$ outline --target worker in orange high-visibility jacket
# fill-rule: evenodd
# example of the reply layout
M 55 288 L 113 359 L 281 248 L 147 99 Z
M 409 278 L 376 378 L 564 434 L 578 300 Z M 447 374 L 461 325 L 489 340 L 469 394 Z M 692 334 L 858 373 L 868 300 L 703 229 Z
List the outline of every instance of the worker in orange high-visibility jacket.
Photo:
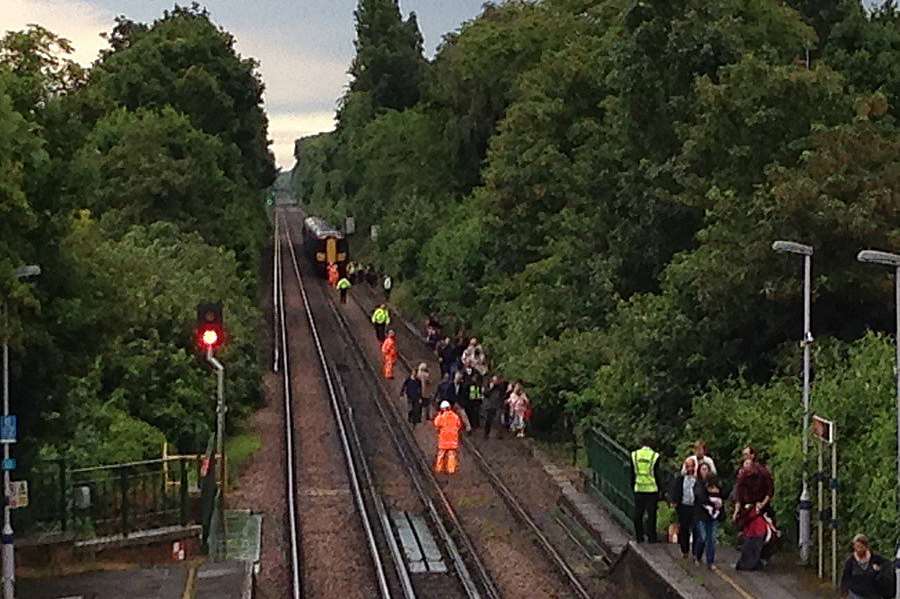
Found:
M 392 329 L 388 333 L 382 345 L 381 349 L 383 358 L 384 376 L 387 379 L 393 379 L 393 370 L 398 358 L 398 352 L 395 333 Z
M 458 465 L 458 452 L 460 431 L 463 425 L 461 420 L 448 401 L 442 401 L 440 405 L 440 411 L 433 421 L 434 426 L 438 429 L 438 448 L 435 466 L 435 472 L 452 474 L 456 473 Z
M 328 283 L 332 288 L 336 288 L 339 278 L 339 271 L 338 267 L 334 262 L 329 262 L 327 269 Z

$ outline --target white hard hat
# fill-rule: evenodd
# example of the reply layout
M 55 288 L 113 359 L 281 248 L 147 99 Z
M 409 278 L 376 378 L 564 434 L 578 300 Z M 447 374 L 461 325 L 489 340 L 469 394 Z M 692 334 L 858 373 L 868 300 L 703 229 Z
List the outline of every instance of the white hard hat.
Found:
M 440 403 L 440 408 L 443 409 L 448 409 L 451 407 L 449 402 L 445 400 Z

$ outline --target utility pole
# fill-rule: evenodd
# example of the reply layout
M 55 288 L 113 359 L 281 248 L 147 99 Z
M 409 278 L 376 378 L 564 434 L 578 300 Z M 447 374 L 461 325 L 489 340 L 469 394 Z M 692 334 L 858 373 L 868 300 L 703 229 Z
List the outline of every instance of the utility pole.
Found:
M 9 466 L 10 460 L 10 439 L 4 439 L 3 446 L 3 486 L 5 500 L 3 510 L 2 546 L 2 577 L 3 599 L 15 599 L 15 560 L 14 533 L 11 522 L 11 514 L 9 504 L 9 499 L 11 495 L 11 479 Z M 2 383 L 3 419 L 5 424 L 9 417 L 9 357 L 8 306 L 6 301 L 3 301 L 3 332 L 2 357 L 3 379 Z M 39 275 L 42 271 L 38 265 L 28 265 L 16 269 L 13 276 L 19 280 Z

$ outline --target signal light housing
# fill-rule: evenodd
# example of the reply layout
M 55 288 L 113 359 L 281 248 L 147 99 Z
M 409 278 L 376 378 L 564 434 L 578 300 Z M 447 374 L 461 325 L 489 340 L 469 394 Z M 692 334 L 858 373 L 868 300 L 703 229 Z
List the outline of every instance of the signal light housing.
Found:
M 198 347 L 204 351 L 220 348 L 225 339 L 222 307 L 221 303 L 200 303 L 197 308 L 197 325 L 195 334 Z

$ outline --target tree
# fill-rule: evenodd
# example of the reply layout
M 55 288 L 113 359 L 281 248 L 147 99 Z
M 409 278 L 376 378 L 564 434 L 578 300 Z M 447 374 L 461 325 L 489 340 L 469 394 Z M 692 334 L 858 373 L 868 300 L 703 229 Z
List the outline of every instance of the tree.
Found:
M 131 110 L 142 108 L 161 109 L 166 106 L 188 115 L 194 127 L 237 147 L 243 166 L 243 176 L 255 188 L 270 186 L 275 176 L 274 159 L 268 148 L 267 119 L 261 105 L 264 87 L 257 72 L 258 63 L 237 54 L 232 36 L 212 23 L 207 12 L 196 5 L 176 8 L 147 28 L 121 21 L 110 41 L 113 48 L 102 57 L 90 74 L 91 84 L 97 86 L 117 104 Z
M 193 306 L 213 296 L 226 302 L 231 340 L 225 351 L 238 370 L 231 383 L 240 399 L 232 405 L 239 419 L 256 400 L 255 327 L 258 315 L 252 306 L 258 253 L 266 227 L 261 197 L 273 161 L 267 151 L 265 117 L 260 106 L 262 87 L 252 62 L 236 55 L 231 37 L 211 24 L 203 10 L 177 8 L 149 27 L 120 18 L 99 65 L 87 72 L 68 58 L 73 48 L 67 41 L 36 25 L 0 39 L 0 295 L 10 307 L 11 363 L 15 410 L 28 434 L 16 453 L 26 467 L 34 455 L 65 455 L 80 464 L 155 457 L 164 438 L 189 452 L 203 447 L 211 419 L 211 380 L 196 364 L 192 342 Z M 16 283 L 11 270 L 24 263 L 40 263 L 44 273 L 35 283 Z
M 198 367 L 192 331 L 196 304 L 216 297 L 225 305 L 229 342 L 223 349 L 223 357 L 237 373 L 228 380 L 236 401 L 229 406 L 236 418 L 246 414 L 257 398 L 255 332 L 259 316 L 233 254 L 207 244 L 197 234 L 180 232 L 174 224 L 163 222 L 131 227 L 123 236 L 107 237 L 102 224 L 80 213 L 62 247 L 73 283 L 70 296 L 55 299 L 47 309 L 57 320 L 57 333 L 60 343 L 68 347 L 77 342 L 80 349 L 79 357 L 70 359 L 71 372 L 60 395 L 64 398 L 82 389 L 93 389 L 91 396 L 134 419 L 148 424 L 185 452 L 203 448 L 213 421 L 214 380 Z M 59 399 L 45 408 L 47 412 L 69 413 L 68 401 Z M 58 450 L 65 453 L 65 443 Z
M 402 18 L 397 0 L 360 0 L 354 13 L 356 24 L 356 55 L 350 68 L 352 79 L 349 89 L 350 94 L 362 93 L 371 96 L 374 108 L 401 110 L 416 104 L 420 95 L 420 86 L 424 64 L 422 40 L 415 14 L 411 13 L 405 22 Z
M 102 216 L 113 211 L 122 228 L 164 220 L 177 223 L 184 231 L 197 231 L 211 244 L 220 244 L 235 250 L 248 269 L 255 267 L 262 234 L 265 229 L 262 203 L 243 178 L 240 155 L 235 147 L 194 128 L 188 118 L 167 107 L 159 112 L 143 109 L 132 112 L 121 109 L 100 120 L 76 157 L 70 189 L 84 201 L 83 206 Z
M 14 305 L 25 300 L 30 296 L 24 287 L 17 284 L 12 271 L 26 261 L 32 253 L 29 242 L 29 235 L 36 225 L 36 218 L 26 192 L 28 178 L 39 172 L 47 160 L 41 139 L 36 135 L 25 118 L 14 109 L 13 101 L 7 91 L 12 75 L 0 65 L 0 297 Z
M 70 41 L 57 35 L 38 25 L 30 25 L 25 31 L 9 31 L 0 41 L 0 62 L 9 69 L 13 77 L 7 80 L 8 92 L 13 98 L 16 109 L 23 114 L 42 109 L 54 97 L 73 91 L 84 83 L 85 73 L 79 64 L 67 56 L 72 53 L 73 48 Z

